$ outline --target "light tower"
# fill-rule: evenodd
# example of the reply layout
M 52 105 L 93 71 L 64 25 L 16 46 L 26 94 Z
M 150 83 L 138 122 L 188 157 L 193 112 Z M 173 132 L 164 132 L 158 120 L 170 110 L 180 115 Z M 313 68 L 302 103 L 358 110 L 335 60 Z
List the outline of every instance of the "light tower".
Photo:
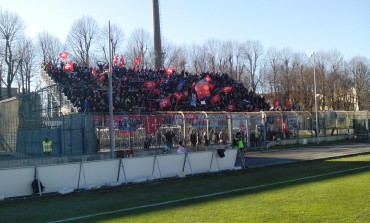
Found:
M 153 0 L 153 17 L 154 37 L 154 50 L 155 64 L 155 68 L 162 68 L 162 55 L 161 44 L 160 25 L 159 7 L 159 3 L 158 0 Z

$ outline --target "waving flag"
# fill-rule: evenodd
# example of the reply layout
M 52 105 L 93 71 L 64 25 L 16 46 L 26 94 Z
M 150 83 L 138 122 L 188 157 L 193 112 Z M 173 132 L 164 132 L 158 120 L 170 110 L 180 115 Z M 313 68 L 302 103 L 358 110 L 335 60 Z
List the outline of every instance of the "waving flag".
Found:
M 183 100 L 185 100 L 188 95 L 188 91 L 184 91 L 180 92 L 175 92 L 174 95 L 176 102 Z
M 119 63 L 118 58 L 115 53 L 113 56 L 113 64 L 118 65 Z
M 65 72 L 70 71 L 74 71 L 74 69 L 73 62 L 69 62 L 65 64 L 63 68 Z
M 285 104 L 285 105 L 287 108 L 291 106 L 291 99 L 288 99 Z
M 273 107 L 276 108 L 280 106 L 280 103 L 281 99 L 275 99 L 273 102 Z
M 60 53 L 59 56 L 60 58 L 66 60 L 69 54 L 68 52 L 62 52 L 64 53 Z
M 232 89 L 232 87 L 225 87 L 221 89 L 226 93 L 226 94 L 230 92 Z
M 173 105 L 171 103 L 170 96 L 166 96 L 168 97 L 163 98 L 160 102 L 159 104 L 161 109 L 165 108 L 165 107 Z
M 211 98 L 211 104 L 213 104 L 221 100 L 220 94 L 217 94 Z
M 136 64 L 140 63 L 141 59 L 140 56 L 138 57 L 134 60 L 134 64 Z
M 207 82 L 211 82 L 212 81 L 210 77 L 209 76 L 208 74 L 205 79 L 206 79 Z
M 178 85 L 176 86 L 175 90 L 176 92 L 180 92 L 185 84 L 186 84 L 186 81 L 184 80 L 180 80 Z
M 195 90 L 197 93 L 198 98 L 202 98 L 208 96 L 210 96 L 210 91 L 208 82 L 203 79 L 203 80 L 198 81 L 196 85 L 195 86 Z
M 161 94 L 161 90 L 157 88 L 155 88 L 151 91 L 156 95 L 160 95 Z
M 152 81 L 146 80 L 145 82 L 144 80 L 143 86 L 147 88 L 149 90 L 153 90 L 155 88 L 156 84 L 156 83 Z
M 169 75 L 170 75 L 174 72 L 174 68 L 165 68 L 166 73 Z
M 235 110 L 236 110 L 236 105 L 235 104 L 231 104 L 227 106 L 226 111 L 231 112 Z
M 126 66 L 124 59 L 124 56 L 121 54 L 119 58 L 119 67 L 123 67 Z
M 95 78 L 97 75 L 97 71 L 96 67 L 93 67 L 92 70 L 92 74 Z

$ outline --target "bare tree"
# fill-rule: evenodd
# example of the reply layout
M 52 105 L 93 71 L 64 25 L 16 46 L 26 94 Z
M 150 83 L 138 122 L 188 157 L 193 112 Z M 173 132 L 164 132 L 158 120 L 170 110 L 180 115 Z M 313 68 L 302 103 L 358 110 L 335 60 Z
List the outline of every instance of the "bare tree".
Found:
M 279 67 L 281 66 L 280 61 L 281 63 L 281 55 L 279 51 L 275 48 L 271 48 L 269 49 L 268 49 L 265 56 L 266 70 L 266 74 L 267 82 L 270 86 L 270 91 L 273 95 L 275 97 L 278 95 L 281 90 L 280 81 L 280 71 Z
M 349 62 L 348 67 L 349 71 L 353 78 L 355 87 L 356 99 L 357 102 L 360 110 L 367 109 L 369 109 L 369 102 L 368 97 L 369 99 L 370 81 L 370 65 L 369 60 L 364 57 L 353 57 Z
M 100 30 L 99 32 L 99 27 L 97 23 L 94 18 L 85 16 L 80 19 L 74 22 L 70 30 L 67 38 L 67 42 L 70 49 L 73 53 L 73 58 L 78 62 L 85 65 L 89 65 L 91 56 L 94 49 L 94 45 L 97 43 L 99 36 Z
M 124 32 L 119 26 L 115 24 L 111 24 L 111 28 L 110 32 L 111 38 L 110 38 L 112 46 L 112 50 L 113 54 L 115 54 L 120 53 L 123 47 L 124 38 L 125 36 Z M 103 27 L 101 38 L 99 40 L 99 45 L 102 50 L 104 57 L 105 61 L 108 62 L 109 60 L 109 29 L 108 24 Z
M 33 43 L 31 39 L 24 39 L 23 41 L 18 44 L 20 44 L 18 48 L 18 54 L 21 55 L 22 59 L 20 63 L 19 75 L 17 75 L 20 88 L 22 94 L 29 93 L 30 93 L 31 89 L 31 79 L 36 75 L 33 75 L 35 70 L 35 51 Z
M 50 62 L 54 64 L 58 63 L 59 59 L 59 54 L 65 51 L 66 49 L 61 42 L 56 36 L 54 36 L 46 31 L 43 31 L 37 34 L 37 52 L 43 63 Z
M 243 53 L 245 58 L 246 64 L 246 74 L 247 85 L 249 85 L 254 92 L 256 92 L 257 86 L 261 80 L 258 74 L 258 68 L 261 56 L 262 56 L 263 52 L 263 48 L 262 44 L 258 41 L 251 41 L 249 40 L 243 43 Z
M 153 45 L 152 41 L 151 36 L 148 32 L 143 29 L 135 29 L 130 36 L 127 43 L 127 50 L 128 56 L 127 54 L 128 62 L 127 60 L 128 65 L 134 66 L 133 65 L 133 61 L 138 57 L 142 58 L 141 59 L 139 65 L 141 67 L 152 67 L 150 66 L 155 64 L 153 59 L 147 55 L 155 55 L 150 53 L 153 51 Z
M 1 55 L 4 59 L 6 66 L 7 73 L 5 81 L 2 77 L 3 82 L 7 88 L 7 96 L 12 97 L 11 87 L 15 76 L 20 66 L 19 59 L 14 53 L 16 45 L 15 43 L 24 35 L 24 31 L 25 27 L 23 20 L 15 13 L 9 12 L 10 11 L 0 9 L 0 40 L 5 46 L 4 50 L 2 51 Z

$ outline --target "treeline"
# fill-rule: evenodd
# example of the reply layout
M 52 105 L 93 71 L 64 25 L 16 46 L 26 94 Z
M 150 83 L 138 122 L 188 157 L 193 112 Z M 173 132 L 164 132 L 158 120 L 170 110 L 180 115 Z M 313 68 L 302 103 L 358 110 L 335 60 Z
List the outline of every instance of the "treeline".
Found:
M 370 63 L 368 58 L 360 56 L 345 60 L 341 52 L 336 50 L 315 52 L 314 58 L 302 52 L 296 52 L 289 48 L 279 49 L 273 48 L 265 49 L 259 41 L 249 40 L 242 42 L 211 39 L 202 44 L 178 45 L 162 39 L 163 67 L 174 67 L 178 72 L 183 70 L 193 73 L 211 72 L 216 73 L 227 73 L 250 89 L 264 95 L 271 102 L 280 98 L 280 109 L 289 109 L 284 102 L 288 101 L 299 110 L 314 110 L 314 69 L 316 76 L 318 105 L 320 109 L 351 110 L 360 110 L 369 109 Z M 95 66 L 97 61 L 109 61 L 108 26 L 100 27 L 94 18 L 85 16 L 75 21 L 72 25 L 64 43 L 55 36 L 47 31 L 40 32 L 35 39 L 31 39 L 24 34 L 26 24 L 18 14 L 5 10 L 0 10 L 0 57 L 1 87 L 7 87 L 6 97 L 12 97 L 11 86 L 16 84 L 22 93 L 28 93 L 38 78 L 39 65 L 43 62 L 51 62 L 58 65 L 61 60 L 58 54 L 66 51 L 70 53 L 69 59 L 76 63 Z M 134 30 L 127 38 L 123 29 L 115 24 L 111 24 L 111 39 L 113 52 L 124 55 L 126 67 L 133 67 L 135 58 L 140 57 L 139 68 L 154 68 L 153 38 L 148 31 L 141 29 Z M 0 90 L 0 99 L 4 97 Z

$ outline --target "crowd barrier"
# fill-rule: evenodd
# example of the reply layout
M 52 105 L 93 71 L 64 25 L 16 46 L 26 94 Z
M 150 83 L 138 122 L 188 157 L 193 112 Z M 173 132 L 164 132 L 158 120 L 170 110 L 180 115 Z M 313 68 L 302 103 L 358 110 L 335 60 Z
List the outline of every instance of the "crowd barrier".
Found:
M 223 158 L 218 155 L 217 150 L 179 154 L 166 154 L 154 156 L 96 161 L 51 165 L 36 166 L 32 167 L 0 169 L 0 197 L 7 198 L 32 195 L 32 189 L 31 184 L 36 176 L 45 187 L 45 190 L 39 194 L 45 193 L 54 193 L 67 188 L 73 190 L 77 190 L 95 188 L 104 186 L 143 182 L 150 180 L 166 178 L 179 176 L 179 174 L 186 175 L 190 175 L 209 172 L 214 172 L 234 169 L 237 154 L 237 150 L 233 149 L 227 149 Z

